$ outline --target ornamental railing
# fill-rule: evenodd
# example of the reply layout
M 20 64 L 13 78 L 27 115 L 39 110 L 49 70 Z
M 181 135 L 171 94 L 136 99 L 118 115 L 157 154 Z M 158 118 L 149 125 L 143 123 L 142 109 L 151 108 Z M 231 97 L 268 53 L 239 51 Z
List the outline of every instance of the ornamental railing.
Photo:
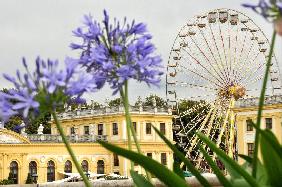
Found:
M 76 135 L 70 135 L 72 136 L 67 136 L 68 141 L 72 143 L 87 143 L 101 141 L 107 141 L 107 135 L 84 135 L 80 136 Z M 60 143 L 62 142 L 62 138 L 60 135 L 44 134 L 30 134 L 26 137 L 32 142 L 44 142 L 48 143 L 49 142 L 56 143 Z
M 236 102 L 235 106 L 238 107 L 247 107 L 258 106 L 259 102 L 259 98 L 247 98 L 245 99 L 240 99 Z M 273 96 L 269 96 L 265 97 L 265 99 L 264 104 L 267 105 L 278 104 L 282 104 L 282 95 L 275 95 Z
M 111 107 L 113 108 L 107 107 L 99 108 L 95 109 L 83 108 L 83 107 L 75 109 L 76 110 L 67 110 L 67 109 L 63 112 L 58 114 L 58 118 L 61 119 L 67 119 L 95 116 L 109 115 L 118 114 L 124 114 L 124 108 L 121 106 L 117 107 Z M 145 114 L 164 115 L 171 115 L 171 110 L 167 108 L 161 108 L 146 106 L 139 107 L 137 106 L 130 106 L 129 110 L 131 114 Z

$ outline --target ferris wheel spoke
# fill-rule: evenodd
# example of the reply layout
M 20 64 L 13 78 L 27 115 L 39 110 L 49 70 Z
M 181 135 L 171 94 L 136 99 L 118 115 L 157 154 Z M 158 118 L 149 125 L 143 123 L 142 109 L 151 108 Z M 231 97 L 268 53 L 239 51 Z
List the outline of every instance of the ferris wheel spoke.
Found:
M 217 83 L 212 80 L 208 79 L 195 71 L 192 70 L 182 65 L 179 66 L 194 74 L 198 76 L 198 77 L 203 79 L 219 87 L 223 87 L 221 86 Z
M 206 35 L 204 35 L 202 30 L 198 28 L 201 34 L 204 39 L 205 42 L 208 47 L 209 51 L 211 54 L 216 65 L 217 69 L 217 70 L 213 67 L 215 66 L 212 66 L 212 63 L 208 63 L 211 65 L 215 71 L 218 76 L 221 77 L 221 76 L 226 79 L 225 74 L 224 76 L 223 72 L 221 72 L 219 67 L 218 62 L 215 57 L 215 55 L 212 51 L 210 45 L 209 45 L 205 36 Z M 220 74 L 222 75 L 219 75 Z
M 209 86 L 205 86 L 201 85 L 193 84 L 185 82 L 181 82 L 180 81 L 179 86 L 186 87 L 188 87 L 202 89 L 206 91 L 215 92 L 218 90 L 217 88 L 213 88 Z
M 204 70 L 215 79 L 220 83 L 222 83 L 223 80 L 221 77 L 219 78 L 222 79 L 222 80 L 220 80 L 204 66 L 201 64 L 201 62 L 192 55 L 185 49 L 183 49 L 187 54 L 197 62 L 197 65 L 198 63 L 203 70 Z
M 241 75 L 240 76 L 240 78 L 236 79 L 239 81 L 237 82 L 242 82 L 242 80 L 246 80 L 247 79 L 254 74 L 258 72 L 257 71 L 263 67 L 264 67 L 265 63 L 261 64 L 257 64 L 259 65 L 257 69 L 255 69 L 255 72 L 253 68 L 254 68 L 253 66 L 249 66 L 246 70 L 246 67 L 241 66 L 241 68 L 238 68 L 237 74 Z M 259 55 L 261 53 L 259 52 L 256 54 L 254 59 L 249 61 L 250 64 L 254 64 L 254 63 Z
M 255 77 L 247 83 L 246 82 L 247 87 L 249 85 L 251 85 L 259 81 L 260 79 L 261 81 L 264 77 L 264 75 L 259 76 Z
M 222 61 L 222 60 L 219 50 L 217 43 L 215 39 L 215 37 L 210 24 L 209 25 L 209 26 L 212 36 L 213 41 L 215 45 L 218 56 L 220 60 L 221 65 L 223 73 L 224 73 L 226 79 L 228 80 L 228 76 L 226 72 L 226 70 Z
M 209 65 L 214 71 L 219 78 L 219 79 L 213 75 L 219 82 L 222 82 L 223 80 L 223 84 L 225 82 L 224 78 L 219 75 L 217 71 L 210 61 L 205 54 L 200 48 L 198 45 L 197 41 L 196 43 L 192 36 L 189 35 L 194 44 L 200 52 L 204 58 L 205 58 Z M 199 62 L 198 62 L 200 65 L 202 67 L 205 69 L 211 74 L 211 73 L 205 66 L 204 68 L 203 65 Z M 209 46 L 207 43 L 208 47 L 209 47 Z M 222 80 L 219 80 L 220 79 Z
M 238 81 L 238 82 L 243 83 L 244 83 L 251 78 L 255 76 L 254 75 L 258 73 L 258 71 L 262 69 L 264 67 L 265 63 L 263 64 L 262 64 L 258 67 L 256 69 L 252 70 L 251 66 L 249 69 L 249 70 L 246 71 L 245 76 L 242 76 Z
M 227 81 L 229 84 L 230 80 L 230 70 L 228 70 L 229 68 L 228 69 L 228 64 L 226 54 L 225 48 L 224 41 L 222 33 L 222 30 L 220 26 L 219 21 L 218 23 L 219 32 L 220 36 L 222 45 L 224 56 L 225 65 L 227 72 Z
M 238 26 L 236 31 L 235 38 L 235 43 L 234 52 L 233 59 L 230 58 L 230 62 L 229 60 L 230 64 L 230 70 L 229 75 L 230 73 L 230 79 L 233 71 L 234 71 L 235 67 L 232 68 L 232 59 L 234 64 L 235 64 L 237 56 L 237 54 L 238 48 L 237 50 L 238 42 L 238 31 L 239 27 Z M 230 56 L 231 58 L 231 55 Z
M 244 49 L 246 42 L 247 34 L 245 34 L 244 40 L 242 46 L 242 47 L 239 54 L 238 61 L 237 59 L 233 67 L 232 75 L 233 75 L 235 80 L 237 79 L 239 75 L 238 76 L 237 68 L 239 68 L 238 64 L 240 64 L 241 58 L 243 54 Z

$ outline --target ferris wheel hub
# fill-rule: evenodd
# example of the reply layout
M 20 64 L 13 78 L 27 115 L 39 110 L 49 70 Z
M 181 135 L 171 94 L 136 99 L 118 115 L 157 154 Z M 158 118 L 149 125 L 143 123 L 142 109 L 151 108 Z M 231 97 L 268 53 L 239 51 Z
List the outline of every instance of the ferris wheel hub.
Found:
M 245 96 L 246 94 L 246 90 L 243 86 L 237 85 L 230 84 L 232 85 L 228 86 L 225 88 L 220 89 L 218 93 L 219 96 L 226 99 L 233 98 L 236 100 L 237 100 Z

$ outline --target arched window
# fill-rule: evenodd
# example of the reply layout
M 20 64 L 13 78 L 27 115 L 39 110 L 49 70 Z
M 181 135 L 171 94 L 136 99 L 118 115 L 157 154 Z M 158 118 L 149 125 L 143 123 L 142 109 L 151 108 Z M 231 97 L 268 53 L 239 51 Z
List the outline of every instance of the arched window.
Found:
M 64 172 L 67 173 L 72 173 L 72 164 L 70 160 L 67 160 L 65 163 Z
M 104 161 L 102 160 L 98 160 L 97 165 L 97 174 L 104 174 Z
M 29 172 L 32 177 L 33 174 L 37 174 L 37 163 L 35 161 L 31 161 L 29 164 Z
M 88 163 L 86 160 L 83 160 L 81 164 L 82 168 L 84 172 L 88 172 L 89 168 Z
M 50 160 L 49 162 L 48 160 L 47 167 L 47 182 L 50 182 L 55 181 L 55 164 L 54 162 Z
M 33 182 L 36 183 L 37 183 L 37 179 L 38 175 L 37 174 L 37 163 L 35 161 L 31 161 L 29 164 L 29 173 L 32 178 Z M 37 176 L 36 178 L 35 176 L 36 176 Z
M 14 182 L 14 184 L 18 184 L 18 163 L 16 161 L 12 161 L 10 164 L 10 174 L 9 174 L 11 178 Z

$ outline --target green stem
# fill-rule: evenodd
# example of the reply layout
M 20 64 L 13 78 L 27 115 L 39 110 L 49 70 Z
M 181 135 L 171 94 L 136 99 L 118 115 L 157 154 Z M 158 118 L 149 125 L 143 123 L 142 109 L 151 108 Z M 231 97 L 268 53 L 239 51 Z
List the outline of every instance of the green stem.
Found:
M 130 131 L 131 133 L 130 126 L 130 125 L 128 121 L 127 114 L 126 116 L 126 126 L 127 134 L 128 144 L 128 148 L 131 152 L 132 150 L 132 145 Z M 126 106 L 124 99 L 125 101 L 124 97 L 125 97 L 123 90 L 121 88 L 120 93 L 121 97 L 122 96 L 124 106 L 126 109 L 125 104 Z M 134 165 L 133 161 L 130 161 L 131 165 L 131 170 L 134 170 Z
M 92 186 L 88 179 L 84 173 L 82 169 L 80 164 L 79 164 L 75 155 L 66 137 L 62 127 L 59 121 L 55 112 L 56 111 L 53 111 L 51 112 L 55 122 L 57 128 L 61 136 L 66 148 L 70 155 L 79 173 L 83 180 L 86 187 L 90 187 Z
M 129 110 L 129 106 L 128 91 L 128 81 L 126 81 L 125 84 L 125 89 L 123 94 L 121 94 L 123 100 L 123 104 L 125 109 L 125 114 L 127 126 L 128 127 L 127 130 L 130 130 L 132 134 L 134 140 L 135 146 L 136 144 L 137 152 L 140 154 L 142 154 L 139 142 L 138 142 L 135 130 L 132 124 L 131 117 Z M 149 181 L 151 181 L 151 177 L 149 173 L 145 170 L 146 174 L 147 177 Z M 129 135 L 129 139 L 131 142 L 131 138 Z
M 261 125 L 261 119 L 264 102 L 266 85 L 267 85 L 268 76 L 270 69 L 272 57 L 275 40 L 276 36 L 276 32 L 274 30 L 272 37 L 270 49 L 267 61 L 265 73 L 264 77 L 263 84 L 260 96 L 259 103 L 259 107 L 258 111 L 257 120 L 256 124 L 259 129 Z M 255 145 L 253 161 L 253 167 L 252 174 L 255 179 L 256 177 L 257 169 L 258 157 L 259 139 L 259 137 L 260 135 L 258 130 L 256 130 L 255 137 Z

